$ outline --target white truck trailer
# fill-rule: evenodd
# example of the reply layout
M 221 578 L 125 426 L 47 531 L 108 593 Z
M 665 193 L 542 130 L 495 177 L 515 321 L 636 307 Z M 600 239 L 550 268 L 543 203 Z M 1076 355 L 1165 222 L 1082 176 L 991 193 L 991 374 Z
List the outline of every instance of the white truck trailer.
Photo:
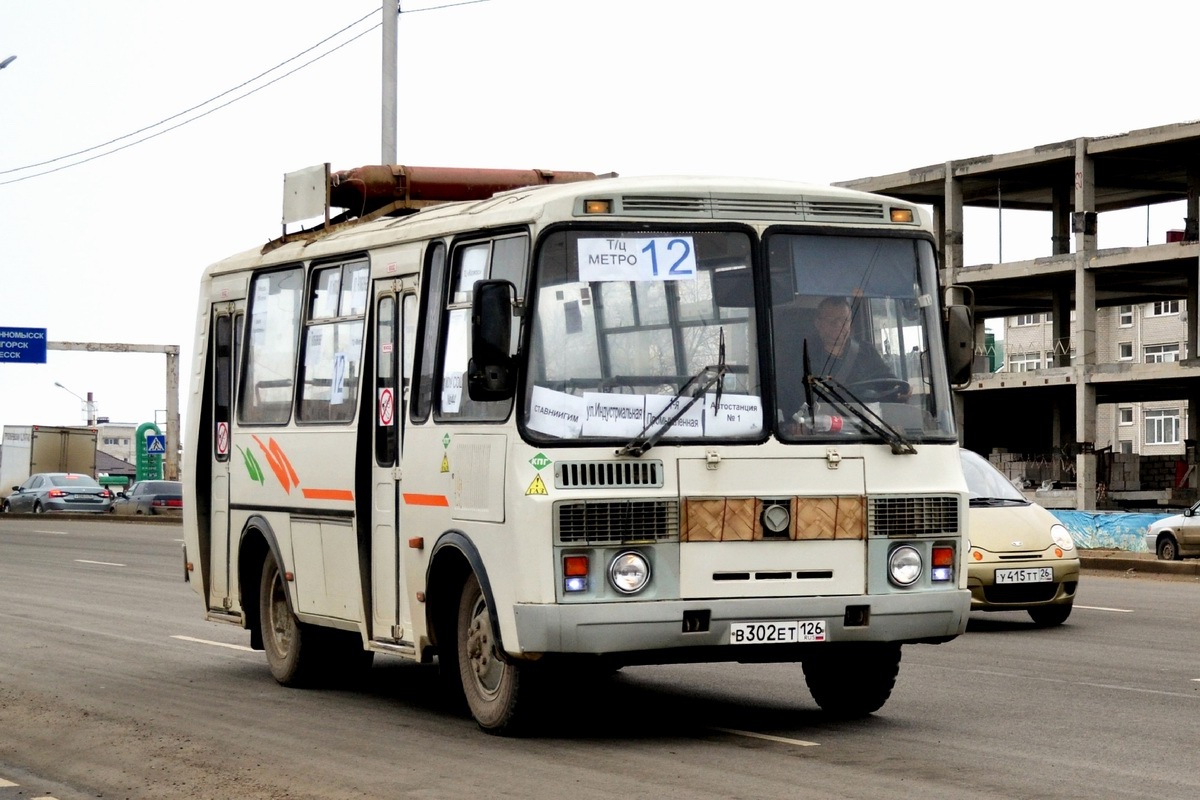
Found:
M 97 430 L 93 428 L 28 425 L 21 426 L 5 425 L 0 443 L 0 497 L 6 497 L 32 474 L 50 472 L 74 472 L 96 477 Z

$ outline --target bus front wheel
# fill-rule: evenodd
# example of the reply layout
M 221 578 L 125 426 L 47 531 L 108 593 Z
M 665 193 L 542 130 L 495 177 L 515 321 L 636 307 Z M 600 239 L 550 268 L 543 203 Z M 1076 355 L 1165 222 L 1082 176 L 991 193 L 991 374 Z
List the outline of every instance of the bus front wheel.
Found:
M 808 688 L 813 698 L 825 713 L 845 719 L 865 717 L 880 709 L 889 698 L 897 677 L 901 658 L 900 644 L 880 643 L 832 651 L 804 661 L 803 670 Z
M 488 733 L 509 734 L 517 732 L 528 714 L 530 688 L 524 684 L 529 676 L 527 668 L 504 659 L 498 649 L 486 598 L 477 577 L 472 573 L 467 579 L 460 598 L 456 630 L 457 658 L 460 678 L 469 710 L 481 728 Z
M 259 594 L 261 631 L 265 653 L 271 673 L 280 684 L 287 686 L 301 686 L 310 684 L 320 671 L 317 655 L 320 648 L 316 646 L 317 630 L 296 620 L 288 599 L 284 575 L 272 554 L 268 554 L 264 562 Z

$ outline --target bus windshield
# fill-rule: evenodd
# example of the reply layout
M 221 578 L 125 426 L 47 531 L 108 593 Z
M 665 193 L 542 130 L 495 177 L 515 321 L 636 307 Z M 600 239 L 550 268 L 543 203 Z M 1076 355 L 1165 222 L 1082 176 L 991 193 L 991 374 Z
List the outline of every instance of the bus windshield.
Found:
M 537 264 L 524 424 L 531 438 L 538 440 L 575 439 L 629 440 L 658 434 L 662 439 L 761 439 L 764 425 L 750 236 L 746 232 L 608 231 L 558 231 L 545 238 Z
M 559 231 L 549 234 L 539 252 L 530 312 L 532 331 L 523 426 L 532 441 L 754 440 L 763 438 L 770 426 L 782 441 L 849 440 L 911 443 L 954 436 L 949 391 L 941 370 L 929 368 L 943 359 L 937 314 L 935 257 L 928 241 L 895 237 L 774 232 L 767 235 L 771 301 L 770 338 L 758 330 L 752 261 L 753 237 L 744 231 Z M 759 367 L 759 344 L 773 339 L 775 390 L 765 390 Z
M 954 435 L 949 388 L 940 365 L 944 360 L 936 298 L 937 279 L 932 246 L 927 240 L 881 236 L 778 233 L 767 237 L 771 292 L 771 313 L 775 360 L 777 421 L 780 438 L 786 441 L 837 438 L 887 439 L 891 443 L 946 439 Z

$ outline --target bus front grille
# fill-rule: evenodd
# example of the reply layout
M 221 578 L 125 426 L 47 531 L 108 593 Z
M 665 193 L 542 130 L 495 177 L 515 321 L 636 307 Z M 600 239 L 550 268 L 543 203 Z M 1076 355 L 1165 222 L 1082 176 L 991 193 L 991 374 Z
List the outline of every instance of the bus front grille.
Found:
M 910 496 L 906 497 L 870 497 L 868 504 L 868 531 L 870 536 L 904 537 L 911 536 L 952 535 L 959 532 L 959 507 L 958 498 L 954 496 Z
M 674 500 L 605 500 L 601 501 L 556 501 L 554 519 L 556 540 L 562 544 L 623 544 L 639 542 L 660 542 L 677 540 L 679 532 L 679 503 Z
M 657 460 L 644 461 L 565 461 L 555 462 L 555 488 L 658 488 L 663 487 L 663 463 Z

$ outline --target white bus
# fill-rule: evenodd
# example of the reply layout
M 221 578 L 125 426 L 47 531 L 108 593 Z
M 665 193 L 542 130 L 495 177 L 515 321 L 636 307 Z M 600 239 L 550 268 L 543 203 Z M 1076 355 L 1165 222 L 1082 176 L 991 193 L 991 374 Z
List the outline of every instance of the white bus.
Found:
M 386 166 L 334 175 L 334 204 L 354 210 L 322 226 L 218 262 L 201 279 L 185 449 L 185 571 L 209 618 L 245 627 L 280 684 L 305 684 L 367 668 L 376 652 L 439 665 L 484 731 L 510 734 L 527 725 L 547 687 L 632 665 L 692 662 L 799 662 L 815 703 L 838 717 L 870 715 L 890 697 L 904 644 L 947 642 L 964 632 L 970 605 L 965 568 L 966 495 L 957 446 L 950 380 L 969 373 L 973 331 L 969 307 L 944 300 L 926 211 L 908 203 L 852 191 L 778 181 L 531 174 Z M 380 198 L 360 178 L 371 169 L 396 196 Z

